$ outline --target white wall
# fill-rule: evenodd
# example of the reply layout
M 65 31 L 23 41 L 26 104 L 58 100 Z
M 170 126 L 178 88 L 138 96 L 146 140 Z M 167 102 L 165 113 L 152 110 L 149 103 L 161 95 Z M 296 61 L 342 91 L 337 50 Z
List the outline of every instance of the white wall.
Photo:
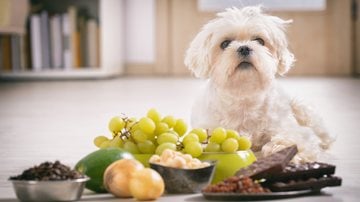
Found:
M 289 1 L 283 0 L 266 0 L 268 1 L 260 0 L 205 0 L 198 0 L 198 7 L 200 11 L 206 11 L 211 12 L 218 11 L 222 11 L 227 8 L 232 7 L 241 7 L 255 5 L 263 5 L 266 9 L 271 10 L 289 10 L 293 11 L 316 10 L 324 10 L 326 7 L 326 0 L 293 0 Z
M 122 27 L 124 21 L 122 13 L 124 6 L 124 2 L 116 0 L 108 0 L 104 1 L 101 1 L 100 10 L 99 9 L 101 19 L 106 19 L 101 22 L 101 26 L 102 32 L 100 36 L 101 46 L 101 50 L 100 54 L 101 62 L 102 67 L 103 67 L 110 71 L 119 71 L 120 74 L 123 70 L 123 68 L 117 68 L 119 67 L 123 67 L 124 53 L 123 43 L 124 33 Z M 117 23 L 121 23 L 120 27 Z
M 155 61 L 155 0 L 126 0 L 125 3 L 125 63 L 154 63 Z

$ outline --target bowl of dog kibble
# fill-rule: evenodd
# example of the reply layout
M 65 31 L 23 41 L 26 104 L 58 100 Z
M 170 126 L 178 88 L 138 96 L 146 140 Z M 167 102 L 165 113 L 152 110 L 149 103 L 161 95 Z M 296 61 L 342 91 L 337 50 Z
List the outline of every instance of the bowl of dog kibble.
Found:
M 12 182 L 16 195 L 20 201 L 71 201 L 80 200 L 82 194 L 86 183 L 89 179 L 89 178 L 75 170 L 70 169 L 68 166 L 64 165 L 58 161 L 53 162 L 45 162 L 25 170 L 19 175 L 10 177 L 9 180 Z
M 207 162 L 203 162 L 195 158 L 192 158 L 190 154 L 185 154 L 167 149 L 160 155 L 154 155 L 150 158 L 149 163 L 151 168 L 155 170 L 161 175 L 164 180 L 165 184 L 165 189 L 167 193 L 196 193 L 201 192 L 202 188 L 210 183 L 214 173 L 215 163 L 217 162 L 211 161 Z

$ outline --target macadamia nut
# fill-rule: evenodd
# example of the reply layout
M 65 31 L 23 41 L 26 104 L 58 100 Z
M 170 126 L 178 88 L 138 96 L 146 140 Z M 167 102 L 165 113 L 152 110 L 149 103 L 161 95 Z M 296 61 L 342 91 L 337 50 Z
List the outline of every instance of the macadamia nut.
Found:
M 161 156 L 157 155 L 153 155 L 148 162 L 152 163 L 159 164 L 164 166 L 177 168 L 188 169 L 196 169 L 206 167 L 211 165 L 207 162 L 202 162 L 198 159 L 196 158 L 192 158 L 192 156 L 188 154 L 185 154 L 168 149 L 165 149 L 161 155 Z

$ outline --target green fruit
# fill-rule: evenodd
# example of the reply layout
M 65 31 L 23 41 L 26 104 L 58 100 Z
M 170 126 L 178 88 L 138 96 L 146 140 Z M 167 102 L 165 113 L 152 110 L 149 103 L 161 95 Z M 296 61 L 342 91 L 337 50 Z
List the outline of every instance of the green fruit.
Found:
M 238 150 L 238 141 L 234 138 L 229 138 L 225 140 L 221 145 L 221 149 L 225 152 L 234 152 Z
M 220 144 L 226 139 L 227 135 L 226 130 L 224 128 L 220 127 L 216 128 L 212 131 L 211 136 L 209 140 L 210 142 L 214 142 L 215 143 Z
M 174 126 L 174 131 L 178 133 L 180 135 L 178 136 L 182 136 L 186 133 L 187 129 L 187 125 L 184 120 L 180 119 L 178 119 L 177 121 L 176 119 L 176 124 Z
M 250 149 L 252 144 L 249 138 L 245 136 L 242 136 L 238 138 L 238 144 L 239 150 L 246 150 Z
M 245 151 L 239 151 L 231 153 L 220 152 L 214 153 L 204 153 L 200 156 L 198 158 L 199 160 L 204 161 L 216 161 L 216 165 L 213 177 L 212 178 L 212 184 L 219 182 L 225 179 L 235 175 L 235 174 L 239 169 L 244 168 L 250 165 L 255 161 L 256 161 L 256 158 L 254 154 L 251 150 L 247 150 Z
M 124 128 L 125 124 L 124 120 L 120 117 L 113 117 L 110 121 L 108 126 L 110 131 L 114 133 L 115 134 L 116 134 L 122 130 Z
M 121 149 L 117 148 L 108 148 L 104 149 L 100 149 L 96 151 L 89 154 L 83 158 L 75 165 L 75 169 L 89 177 L 91 180 L 87 181 L 85 187 L 88 189 L 98 193 L 105 193 L 107 192 L 103 184 L 103 175 L 107 167 L 112 163 L 120 159 L 134 159 L 134 157 L 129 153 Z

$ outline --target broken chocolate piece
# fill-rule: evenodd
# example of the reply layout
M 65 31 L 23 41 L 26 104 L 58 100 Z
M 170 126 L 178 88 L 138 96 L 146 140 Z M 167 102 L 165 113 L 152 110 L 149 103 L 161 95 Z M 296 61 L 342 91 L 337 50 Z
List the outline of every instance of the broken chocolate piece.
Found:
M 275 173 L 274 173 L 265 180 L 268 182 L 273 182 L 275 181 L 280 182 L 292 180 L 302 179 L 315 178 L 319 178 L 325 175 L 329 176 L 335 173 L 335 166 L 330 164 L 315 162 L 309 163 L 311 162 L 308 163 L 304 163 L 300 164 L 289 163 L 281 172 Z
M 296 145 L 293 145 L 268 156 L 263 158 L 259 159 L 249 166 L 238 171 L 237 170 L 236 176 L 241 176 L 250 177 L 253 179 L 271 178 L 272 175 L 276 173 L 282 172 L 285 167 L 295 155 L 298 151 Z
M 323 176 L 325 177 L 317 178 L 311 178 L 304 180 L 292 180 L 285 182 L 276 182 L 272 184 L 267 186 L 270 190 L 274 192 L 293 191 L 306 190 L 310 189 L 315 190 L 319 190 L 325 187 L 334 186 L 341 186 L 342 179 L 340 177 L 332 176 Z

